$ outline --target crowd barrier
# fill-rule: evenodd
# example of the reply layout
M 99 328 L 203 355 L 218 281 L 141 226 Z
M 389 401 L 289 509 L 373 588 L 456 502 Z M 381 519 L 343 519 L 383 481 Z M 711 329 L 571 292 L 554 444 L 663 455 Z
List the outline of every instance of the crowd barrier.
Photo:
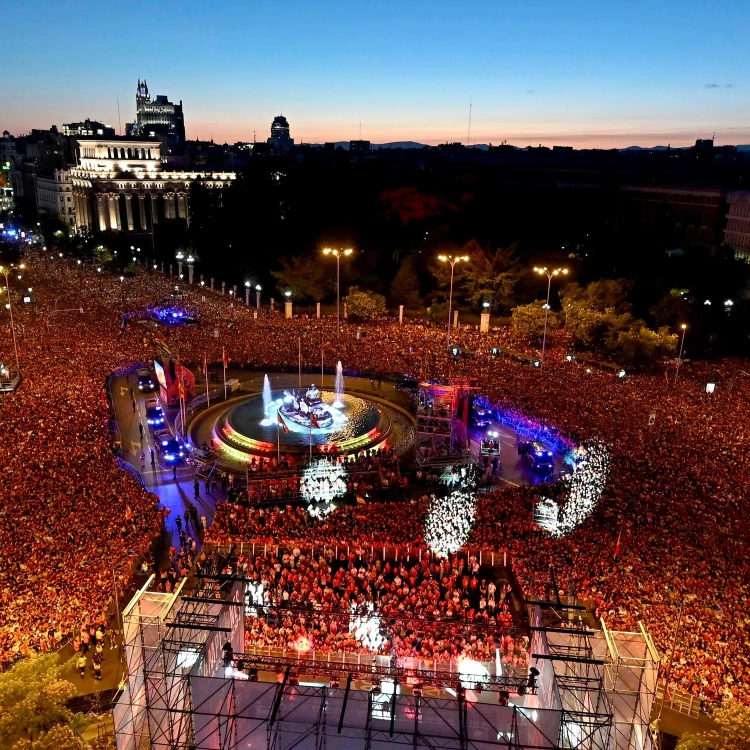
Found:
M 122 458 L 118 457 L 117 456 L 116 460 L 120 469 L 129 473 L 135 478 L 144 489 L 147 489 L 143 478 L 140 472 L 133 466 Z
M 206 545 L 206 552 L 212 549 L 226 556 L 231 552 L 250 555 L 291 554 L 297 549 L 302 555 L 314 557 L 332 552 L 337 559 L 342 553 L 348 557 L 352 553 L 361 559 L 399 561 L 420 561 L 424 558 L 437 560 L 446 559 L 451 556 L 441 556 L 429 548 L 423 547 L 372 545 L 368 546 L 356 545 L 316 545 L 308 546 L 301 543 L 297 545 L 281 545 L 260 541 L 236 542 L 226 542 Z M 464 548 L 455 553 L 468 563 L 471 557 L 475 557 L 481 566 L 512 568 L 512 560 L 505 550 L 479 549 Z

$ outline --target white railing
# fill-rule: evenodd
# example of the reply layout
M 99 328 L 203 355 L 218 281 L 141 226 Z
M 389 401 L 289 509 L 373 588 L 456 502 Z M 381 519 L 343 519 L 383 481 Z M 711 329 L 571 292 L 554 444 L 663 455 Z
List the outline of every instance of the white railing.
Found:
M 659 685 L 657 689 L 655 705 L 658 705 L 663 699 L 665 707 L 693 718 L 698 718 L 706 713 L 701 707 L 701 699 L 693 695 L 672 689 L 669 690 L 665 699 L 664 694 L 665 690 L 663 685 Z

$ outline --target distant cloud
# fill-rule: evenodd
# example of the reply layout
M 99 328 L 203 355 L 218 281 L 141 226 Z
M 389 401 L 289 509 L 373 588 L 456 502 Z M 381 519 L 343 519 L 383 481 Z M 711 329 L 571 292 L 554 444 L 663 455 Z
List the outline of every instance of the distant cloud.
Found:
M 738 84 L 732 83 L 725 84 L 713 83 L 704 84 L 704 88 L 707 89 L 732 88 L 736 88 Z
M 524 92 L 527 94 L 532 94 L 536 93 L 536 91 L 532 89 L 528 89 Z

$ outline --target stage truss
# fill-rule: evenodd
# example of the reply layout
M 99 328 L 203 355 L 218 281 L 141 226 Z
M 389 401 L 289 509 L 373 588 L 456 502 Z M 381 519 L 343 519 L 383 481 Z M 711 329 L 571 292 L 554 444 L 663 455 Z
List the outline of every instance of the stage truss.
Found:
M 592 641 L 595 653 L 605 660 L 605 685 L 613 706 L 615 741 L 613 746 L 614 750 L 641 750 L 652 747 L 652 738 L 649 726 L 650 717 L 656 694 L 660 658 L 651 638 L 639 620 L 639 632 L 612 632 L 602 618 L 600 634 Z
M 466 449 L 466 427 L 468 420 L 470 394 L 477 388 L 470 379 L 454 378 L 447 384 L 442 385 L 425 382 L 419 383 L 416 417 L 417 427 L 416 458 L 419 465 L 439 466 L 448 463 L 457 463 L 471 460 L 470 452 Z
M 407 659 L 384 656 L 362 656 L 350 663 L 243 652 L 247 581 L 231 573 L 233 563 L 214 557 L 197 577 L 198 584 L 188 594 L 179 589 L 172 595 L 149 592 L 146 584 L 124 611 L 125 645 L 128 662 L 128 685 L 114 710 L 118 750 L 158 749 L 181 750 L 237 750 L 245 748 L 353 750 L 360 747 L 375 750 L 392 745 L 449 750 L 488 750 L 494 747 L 535 750 L 619 750 L 651 747 L 639 728 L 653 701 L 653 694 L 639 687 L 636 701 L 631 676 L 640 668 L 642 685 L 652 685 L 650 667 L 632 663 L 643 657 L 636 634 L 590 631 L 568 613 L 566 605 L 530 602 L 531 663 L 538 675 L 485 673 L 480 680 L 424 668 Z M 617 695 L 629 696 L 637 726 L 628 727 L 626 711 L 617 709 Z M 651 642 L 642 630 L 642 640 Z

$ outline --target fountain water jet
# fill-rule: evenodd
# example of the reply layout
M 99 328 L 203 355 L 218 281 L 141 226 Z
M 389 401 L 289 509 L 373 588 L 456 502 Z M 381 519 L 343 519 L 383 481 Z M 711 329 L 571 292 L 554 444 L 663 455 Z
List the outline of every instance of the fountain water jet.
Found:
M 335 408 L 340 409 L 344 407 L 343 397 L 344 395 L 344 382 L 343 369 L 341 361 L 338 361 L 337 365 L 335 383 L 335 399 L 332 405 Z
M 263 401 L 264 417 L 260 424 L 266 426 L 272 425 L 274 420 L 270 419 L 269 411 L 273 402 L 273 400 L 269 378 L 267 374 L 264 375 L 263 394 Z

